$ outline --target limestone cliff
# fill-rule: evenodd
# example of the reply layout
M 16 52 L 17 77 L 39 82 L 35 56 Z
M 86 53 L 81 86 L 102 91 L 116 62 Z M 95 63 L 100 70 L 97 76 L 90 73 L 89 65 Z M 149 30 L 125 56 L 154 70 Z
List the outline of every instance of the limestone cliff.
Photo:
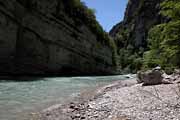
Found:
M 133 45 L 134 47 L 138 48 L 143 47 L 143 48 L 147 46 L 147 39 L 148 32 L 151 27 L 164 21 L 164 18 L 159 14 L 160 8 L 160 3 L 165 0 L 129 0 L 128 3 L 125 14 L 124 20 L 118 24 L 114 26 L 110 32 L 110 35 L 114 37 L 119 33 L 122 31 L 127 30 L 128 32 L 128 43 Z
M 72 18 L 65 13 L 63 8 L 64 6 L 63 2 L 55 0 L 47 1 L 49 0 L 34 0 L 30 1 L 26 0 L 0 0 L 0 75 L 14 75 L 18 74 L 21 75 L 28 74 L 32 75 L 49 74 L 65 75 L 80 74 L 78 75 L 87 74 L 111 74 L 113 66 L 112 57 L 112 50 L 109 46 L 104 44 L 97 40 L 97 36 L 80 20 L 81 24 L 75 23 L 73 18 Z M 60 11 L 58 16 L 56 16 L 57 10 Z
M 166 21 L 168 19 L 166 19 L 159 14 L 160 10 L 160 3 L 165 0 L 129 0 L 128 3 L 125 13 L 124 20 L 113 27 L 109 34 L 114 38 L 119 49 L 118 54 L 120 54 L 125 51 L 129 53 L 130 54 L 125 53 L 125 55 L 122 55 L 119 57 L 126 56 L 128 60 L 130 58 L 135 59 L 139 57 L 142 57 L 143 53 L 148 49 L 147 44 L 148 39 L 147 41 L 148 32 L 153 26 Z M 124 64 L 119 66 L 124 67 L 121 69 L 128 67 L 131 69 L 133 69 L 138 66 L 131 66 L 130 64 L 134 62 L 133 60 L 130 60 L 130 62 L 125 64 L 124 62 L 119 64 Z M 122 58 L 120 62 L 121 62 L 123 58 Z

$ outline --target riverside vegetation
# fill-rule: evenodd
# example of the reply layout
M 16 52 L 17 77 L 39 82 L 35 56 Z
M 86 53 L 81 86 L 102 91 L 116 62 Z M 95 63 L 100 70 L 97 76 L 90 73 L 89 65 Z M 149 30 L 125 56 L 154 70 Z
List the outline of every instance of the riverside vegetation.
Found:
M 127 12 L 126 14 L 133 14 L 126 18 L 123 22 L 119 24 L 118 31 L 115 31 L 118 26 L 114 26 L 116 27 L 109 33 L 114 37 L 118 49 L 117 53 L 118 53 L 120 59 L 118 59 L 120 68 L 128 72 L 137 72 L 137 70 L 144 69 L 144 70 L 155 67 L 159 65 L 169 73 L 171 73 L 176 68 L 180 68 L 180 60 L 179 62 L 180 54 L 180 0 L 164 0 L 148 2 L 149 1 L 140 0 L 138 6 L 136 6 L 135 12 L 131 13 L 132 11 Z M 136 34 L 139 29 L 135 30 L 139 24 L 140 28 L 140 35 Z M 140 46 L 135 37 L 140 36 L 139 38 Z M 145 21 L 138 24 L 138 23 L 141 19 Z M 130 4 L 132 2 L 134 1 L 130 0 Z
M 178 0 L 170 0 L 163 2 L 161 5 L 161 9 L 162 9 L 160 13 L 164 16 L 170 19 L 169 20 L 168 22 L 157 25 L 150 30 L 149 33 L 148 42 L 149 40 L 149 51 L 145 52 L 144 55 L 144 67 L 150 67 L 150 68 L 154 67 L 158 65 L 162 66 L 167 72 L 171 72 L 172 70 L 176 68 L 180 68 L 180 24 L 180 1 Z
M 139 70 L 146 70 L 160 65 L 167 73 L 171 73 L 176 68 L 180 68 L 180 34 L 180 0 L 129 0 L 125 15 L 124 20 L 113 28 L 109 34 L 105 32 L 97 21 L 94 14 L 94 10 L 90 9 L 83 3 L 79 0 L 31 0 L 33 1 L 25 0 L 0 0 L 0 14 L 2 19 L 0 19 L 0 32 L 2 32 L 0 39 L 0 48 L 3 50 L 0 50 L 0 73 L 13 74 L 20 73 L 43 74 L 56 73 L 56 75 L 75 73 L 79 75 L 90 74 L 106 73 L 106 75 L 118 73 L 135 73 Z M 157 68 L 144 72 L 139 72 L 137 81 L 134 79 L 118 81 L 106 86 L 100 87 L 92 91 L 85 91 L 75 98 L 73 102 L 62 105 L 53 106 L 38 113 L 32 113 L 32 119 L 39 120 L 79 120 L 81 119 L 88 120 L 151 120 L 180 119 L 180 93 L 180 74 L 179 70 L 170 76 Z M 63 93 L 63 90 L 59 92 L 55 88 L 55 92 Z M 116 67 L 116 72 L 113 71 Z
M 156 10 L 154 14 L 159 14 L 157 15 L 161 16 L 156 19 L 164 19 L 159 22 L 157 22 L 152 25 L 147 30 L 147 34 L 145 39 L 140 47 L 134 44 L 133 45 L 134 34 L 131 29 L 135 26 L 133 22 L 130 28 L 125 26 L 121 26 L 120 30 L 112 38 L 108 36 L 108 34 L 104 32 L 102 28 L 96 20 L 94 13 L 95 11 L 89 8 L 83 3 L 79 0 L 74 0 L 72 1 L 64 1 L 66 6 L 65 7 L 68 14 L 73 17 L 78 24 L 80 21 L 80 19 L 84 21 L 86 25 L 88 25 L 91 30 L 98 36 L 98 40 L 110 46 L 113 50 L 113 60 L 114 64 L 122 70 L 121 72 L 136 72 L 141 69 L 146 69 L 153 68 L 159 65 L 168 72 L 172 72 L 176 68 L 180 68 L 180 60 L 179 62 L 180 54 L 180 48 L 179 44 L 180 36 L 179 37 L 180 29 L 180 2 L 177 0 L 163 0 L 156 2 L 152 1 L 157 4 L 152 5 Z M 140 0 L 140 2 L 134 15 L 135 16 L 140 16 L 145 10 L 147 11 L 145 6 L 146 2 L 144 0 Z M 159 4 L 159 7 L 155 6 Z M 128 19 L 127 22 L 131 22 Z M 156 24 L 160 22 L 162 24 Z M 112 34 L 110 31 L 110 35 Z
M 94 10 L 87 7 L 84 3 L 79 0 L 57 0 L 49 1 L 45 0 L 44 2 L 36 0 L 31 1 L 25 0 L 18 0 L 14 1 L 0 1 L 0 13 L 4 19 L 2 19 L 2 25 L 0 31 L 2 31 L 1 42 L 2 42 L 0 55 L 1 55 L 0 63 L 2 67 L 0 68 L 1 74 L 35 74 L 35 75 L 39 74 L 43 75 L 48 74 L 64 75 L 65 74 L 103 74 L 135 73 L 139 70 L 152 68 L 158 65 L 170 73 L 174 69 L 180 67 L 179 57 L 180 51 L 179 42 L 180 20 L 179 16 L 180 4 L 179 0 L 154 0 L 150 1 L 142 0 L 129 0 L 126 10 L 124 20 L 112 28 L 108 35 L 98 23 L 94 14 Z M 9 20 L 11 24 L 6 24 Z M 8 37 L 7 33 L 11 36 L 12 37 Z M 12 23 L 14 29 L 11 28 Z M 28 43 L 32 40 L 31 44 Z
M 123 22 L 114 27 L 110 33 L 114 40 L 117 46 L 117 65 L 120 69 L 120 72 L 135 72 L 139 70 L 145 70 L 153 68 L 159 65 L 165 70 L 165 72 L 160 69 L 160 67 L 144 72 L 139 72 L 137 82 L 140 84 L 136 84 L 136 80 L 120 81 L 96 90 L 95 94 L 86 99 L 80 98 L 79 102 L 74 101 L 63 106 L 57 106 L 44 110 L 38 117 L 43 120 L 55 119 L 70 120 L 78 120 L 82 119 L 87 120 L 159 120 L 180 119 L 180 106 L 179 102 L 180 98 L 180 89 L 179 85 L 180 81 L 180 73 L 178 69 L 173 75 L 168 75 L 165 73 L 171 73 L 175 68 L 179 68 L 179 44 L 180 38 L 179 33 L 180 25 L 179 27 L 180 4 L 179 0 L 156 0 L 152 1 L 140 0 L 129 0 L 125 18 Z M 135 8 L 134 5 L 138 5 Z M 85 93 L 86 95 L 91 93 Z M 151 20 L 153 16 L 153 20 Z M 153 8 L 155 9 L 148 9 Z

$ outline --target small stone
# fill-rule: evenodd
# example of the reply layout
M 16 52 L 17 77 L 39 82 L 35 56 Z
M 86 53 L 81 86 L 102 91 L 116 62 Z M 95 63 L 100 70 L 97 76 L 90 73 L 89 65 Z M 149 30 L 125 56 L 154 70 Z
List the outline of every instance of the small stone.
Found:
M 82 116 L 81 119 L 85 119 L 87 117 Z
M 70 105 L 69 108 L 74 109 L 75 107 L 75 105 Z
M 80 114 L 76 114 L 75 117 L 76 118 L 80 118 L 82 116 Z

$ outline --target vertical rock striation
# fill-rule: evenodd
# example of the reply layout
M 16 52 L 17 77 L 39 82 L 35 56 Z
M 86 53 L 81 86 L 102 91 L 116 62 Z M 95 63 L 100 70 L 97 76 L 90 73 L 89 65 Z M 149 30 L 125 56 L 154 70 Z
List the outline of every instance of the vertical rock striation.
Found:
M 81 24 L 77 25 L 72 18 L 67 15 L 63 10 L 63 3 L 56 0 L 34 0 L 30 1 L 26 0 L 0 0 L 0 75 L 46 75 L 44 74 L 70 75 L 77 74 L 75 75 L 92 74 L 111 74 L 113 70 L 112 53 L 112 49 L 108 46 L 104 44 L 97 40 L 97 36 L 82 22 Z M 56 14 L 59 10 L 60 12 L 57 18 Z

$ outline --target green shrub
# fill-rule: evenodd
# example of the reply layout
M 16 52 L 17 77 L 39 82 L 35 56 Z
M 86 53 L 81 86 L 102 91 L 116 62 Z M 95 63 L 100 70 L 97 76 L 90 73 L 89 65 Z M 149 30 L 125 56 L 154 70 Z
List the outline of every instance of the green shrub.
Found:
M 158 25 L 152 28 L 149 32 L 149 38 L 148 36 L 149 42 L 149 46 L 150 50 L 144 54 L 144 66 L 147 67 L 154 67 L 155 65 L 159 65 L 168 71 L 173 71 L 171 70 L 178 67 L 179 69 L 180 67 L 180 59 L 179 61 L 180 55 L 180 1 L 178 0 L 169 0 L 162 3 L 161 6 L 162 7 L 161 14 L 171 19 L 172 20 L 168 22 L 163 24 Z
M 175 69 L 174 67 L 165 67 L 164 69 L 165 73 L 169 75 L 173 74 L 173 73 Z

